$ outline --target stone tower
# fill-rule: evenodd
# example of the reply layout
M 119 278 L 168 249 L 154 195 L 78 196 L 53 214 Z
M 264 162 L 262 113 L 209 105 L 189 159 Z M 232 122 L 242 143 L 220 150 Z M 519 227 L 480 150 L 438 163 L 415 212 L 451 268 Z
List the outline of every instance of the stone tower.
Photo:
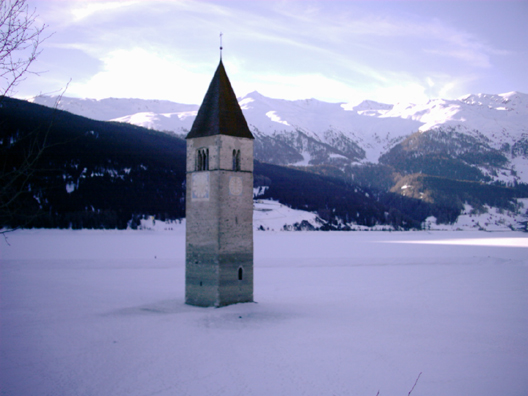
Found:
M 191 129 L 187 136 L 186 188 L 186 304 L 218 307 L 236 303 L 253 301 L 253 137 L 241 110 L 224 68 L 221 59 Z

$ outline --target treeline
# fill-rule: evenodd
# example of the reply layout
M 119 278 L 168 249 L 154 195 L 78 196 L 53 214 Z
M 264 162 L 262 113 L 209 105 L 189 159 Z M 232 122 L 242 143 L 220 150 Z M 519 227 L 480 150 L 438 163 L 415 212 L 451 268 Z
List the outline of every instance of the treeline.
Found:
M 96 121 L 61 111 L 10 98 L 4 98 L 0 110 L 0 147 L 2 166 L 1 178 L 11 183 L 9 189 L 2 187 L 3 208 L 0 212 L 0 227 L 99 228 L 126 228 L 135 215 L 159 215 L 171 220 L 185 217 L 185 142 L 170 135 L 127 124 Z M 4 205 L 8 198 L 16 195 L 17 199 L 9 205 Z
M 343 179 L 343 173 L 330 166 L 308 167 L 303 171 L 255 162 L 255 186 L 264 185 L 269 186 L 262 198 L 275 199 L 296 209 L 306 210 L 318 213 L 320 217 L 329 222 L 334 229 L 348 229 L 346 223 L 353 223 L 366 226 L 383 225 L 391 225 L 396 229 L 420 229 L 426 218 L 430 216 L 436 217 L 438 222 L 446 224 L 455 222 L 460 212 L 460 207 L 452 205 L 448 202 L 429 202 L 414 196 L 405 196 L 391 191 L 387 191 L 358 184 L 352 184 Z M 375 175 L 379 173 L 375 167 L 367 166 Z M 382 167 L 381 173 L 385 174 L 389 171 Z M 291 183 L 292 175 L 296 183 Z
M 456 180 L 440 177 L 418 174 L 406 176 L 399 180 L 397 184 L 393 187 L 392 191 L 401 191 L 404 186 L 408 196 L 416 198 L 420 197 L 423 201 L 435 203 L 458 210 L 462 210 L 465 204 L 469 204 L 478 211 L 482 209 L 485 205 L 512 211 L 516 210 L 514 198 L 519 198 L 526 197 L 526 187 L 519 186 L 518 189 L 476 182 L 460 180 Z
M 396 229 L 420 229 L 423 221 L 430 215 L 438 215 L 442 208 L 415 199 L 403 197 L 390 193 L 384 193 L 348 184 L 343 179 L 319 175 L 314 173 L 282 167 L 274 165 L 255 162 L 255 184 L 269 186 L 262 198 L 267 199 L 274 199 L 295 209 L 305 210 L 317 213 L 320 217 L 328 222 L 330 229 L 348 230 L 350 223 L 367 226 L 382 225 L 391 225 Z M 452 217 L 446 216 L 448 220 L 453 221 Z

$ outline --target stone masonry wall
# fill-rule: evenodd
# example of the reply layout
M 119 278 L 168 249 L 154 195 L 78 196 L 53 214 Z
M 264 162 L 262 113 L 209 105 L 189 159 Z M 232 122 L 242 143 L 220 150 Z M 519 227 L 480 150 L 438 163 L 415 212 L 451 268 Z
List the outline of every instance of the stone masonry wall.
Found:
M 192 139 L 187 140 L 187 172 L 186 215 L 187 219 L 186 244 L 186 302 L 193 305 L 208 306 L 220 306 L 240 302 L 253 301 L 253 228 L 252 224 L 253 208 L 253 140 L 221 135 Z M 196 151 L 202 148 L 209 148 L 209 171 L 195 171 L 195 161 Z M 234 149 L 241 151 L 240 171 L 232 171 L 232 153 Z

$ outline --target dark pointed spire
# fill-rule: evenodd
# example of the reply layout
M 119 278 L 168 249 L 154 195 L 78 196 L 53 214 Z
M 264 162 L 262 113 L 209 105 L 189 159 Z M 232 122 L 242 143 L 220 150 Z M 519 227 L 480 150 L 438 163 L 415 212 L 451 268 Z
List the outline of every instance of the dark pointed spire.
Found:
M 254 138 L 250 131 L 222 63 L 222 59 L 220 62 L 197 114 L 196 118 L 191 129 L 186 138 L 193 138 L 217 135 L 219 134 L 253 139 Z

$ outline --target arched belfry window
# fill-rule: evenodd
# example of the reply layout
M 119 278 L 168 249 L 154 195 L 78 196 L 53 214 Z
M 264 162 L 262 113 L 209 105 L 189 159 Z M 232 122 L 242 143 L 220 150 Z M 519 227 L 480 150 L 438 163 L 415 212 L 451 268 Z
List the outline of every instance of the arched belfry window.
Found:
M 241 267 L 239 267 L 238 272 L 238 280 L 241 280 L 239 281 L 243 280 L 243 268 Z
M 202 164 L 202 157 L 201 150 L 197 150 L 196 157 L 196 163 L 195 170 L 197 171 L 201 170 Z
M 209 170 L 209 150 L 206 148 L 202 148 L 197 150 L 196 157 L 196 167 L 195 167 L 197 171 L 202 171 Z
M 232 165 L 232 169 L 235 171 L 240 171 L 240 150 L 233 150 Z

